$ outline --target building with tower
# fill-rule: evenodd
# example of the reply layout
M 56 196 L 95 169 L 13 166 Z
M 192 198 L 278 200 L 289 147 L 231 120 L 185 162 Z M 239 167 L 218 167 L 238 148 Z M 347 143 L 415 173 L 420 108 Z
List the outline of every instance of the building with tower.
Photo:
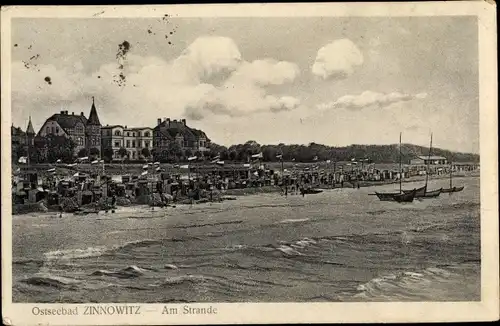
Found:
M 63 136 L 70 139 L 74 142 L 75 146 L 73 150 L 75 157 L 83 148 L 88 151 L 92 148 L 99 150 L 99 157 L 101 146 L 101 127 L 93 98 L 89 119 L 87 119 L 82 111 L 79 115 L 74 112 L 70 112 L 64 110 L 49 117 L 44 123 L 35 137 L 35 142 L 36 146 L 42 153 L 48 150 L 47 138 L 51 136 Z

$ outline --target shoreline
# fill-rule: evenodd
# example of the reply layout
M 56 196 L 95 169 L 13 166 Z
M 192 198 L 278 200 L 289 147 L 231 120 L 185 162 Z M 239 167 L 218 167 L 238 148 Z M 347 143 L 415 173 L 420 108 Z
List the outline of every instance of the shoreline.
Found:
M 211 201 L 205 198 L 199 200 L 193 201 L 192 205 L 198 205 L 213 202 L 217 202 L 229 200 L 236 200 L 241 197 L 264 194 L 282 193 L 282 189 L 278 186 L 269 186 L 245 188 L 233 189 L 218 191 L 218 195 L 221 200 L 213 200 Z M 33 213 L 58 212 L 50 208 L 45 207 L 42 203 L 38 202 L 39 203 L 22 204 L 12 205 L 12 215 L 23 215 Z M 360 188 L 383 186 L 400 183 L 396 180 L 392 180 L 388 181 L 360 181 Z M 410 183 L 414 182 L 425 181 L 425 176 L 421 176 L 404 179 L 402 183 Z M 187 199 L 174 203 L 167 204 L 167 207 L 174 208 L 178 206 L 191 205 Z M 479 174 L 466 174 L 452 178 L 455 180 L 458 179 L 479 177 Z M 326 190 L 341 189 L 340 187 L 322 186 L 312 187 L 316 189 Z M 128 205 L 116 205 L 116 209 L 123 207 L 135 207 L 144 206 L 144 204 L 130 204 Z M 444 180 L 449 179 L 449 176 L 440 176 L 438 177 L 429 178 L 429 181 L 438 180 Z M 354 189 L 353 184 L 345 181 L 343 189 Z M 78 214 L 74 214 L 74 212 L 64 212 L 65 214 L 86 215 L 85 211 L 86 207 L 82 207 L 82 213 Z M 153 206 L 159 208 L 159 206 Z

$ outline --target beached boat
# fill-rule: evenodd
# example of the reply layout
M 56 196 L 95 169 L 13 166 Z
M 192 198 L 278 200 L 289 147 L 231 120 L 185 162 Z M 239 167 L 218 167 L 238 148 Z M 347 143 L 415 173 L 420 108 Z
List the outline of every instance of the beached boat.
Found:
M 464 186 L 460 187 L 454 187 L 452 184 L 452 163 L 450 159 L 450 187 L 448 188 L 443 188 L 442 191 L 444 193 L 448 193 L 459 192 L 463 190 L 464 188 Z
M 415 189 L 409 193 L 382 193 L 374 192 L 381 201 L 395 201 L 400 203 L 403 202 L 411 202 L 414 200 L 417 189 Z
M 318 194 L 323 192 L 323 190 L 317 189 L 305 189 L 304 192 L 304 194 Z
M 426 193 L 422 196 L 418 197 L 415 198 L 433 198 L 437 197 L 441 194 L 442 190 L 442 188 L 440 188 L 440 189 L 428 192 L 424 192 Z
M 460 187 L 443 188 L 442 191 L 444 193 L 448 193 L 459 192 L 463 190 L 464 188 L 464 186 Z
M 420 188 L 417 188 L 416 191 L 415 197 L 424 197 L 427 189 L 427 185 L 424 186 Z M 404 193 L 410 193 L 414 191 L 416 189 L 411 189 L 413 190 L 403 190 Z
M 428 182 L 429 170 L 429 162 L 428 164 L 427 162 L 425 185 L 422 187 L 417 189 L 417 191 L 415 195 L 415 198 L 434 198 L 439 196 L 442 191 L 442 188 L 440 189 L 435 190 L 431 191 L 427 191 Z M 429 151 L 428 158 L 429 156 L 428 163 L 430 159 L 432 151 L 432 132 L 431 134 Z M 408 193 L 412 192 L 411 191 L 411 190 L 403 190 L 403 192 Z
M 414 189 L 408 193 L 405 193 L 402 189 L 402 176 L 403 172 L 402 167 L 401 142 L 401 132 L 400 134 L 399 145 L 400 157 L 399 168 L 400 172 L 399 183 L 399 192 L 387 193 L 381 193 L 375 192 L 375 195 L 382 201 L 395 201 L 399 203 L 406 202 L 411 202 L 414 200 L 417 190 L 418 189 Z

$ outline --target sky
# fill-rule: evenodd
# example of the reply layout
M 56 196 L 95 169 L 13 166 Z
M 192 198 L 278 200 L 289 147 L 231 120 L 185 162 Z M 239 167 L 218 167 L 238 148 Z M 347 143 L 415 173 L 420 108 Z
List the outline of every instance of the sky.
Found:
M 15 18 L 12 22 L 12 123 L 25 128 L 30 114 L 36 132 L 51 114 L 64 110 L 88 116 L 93 96 L 102 125 L 122 124 L 131 127 L 155 126 L 158 118 L 186 119 L 189 126 L 204 130 L 212 141 L 226 146 L 252 140 L 265 144 L 306 144 L 313 142 L 336 146 L 355 144 L 396 144 L 402 131 L 402 142 L 428 146 L 432 131 L 433 146 L 456 151 L 479 153 L 479 102 L 477 21 L 474 16 L 435 17 L 358 17 L 180 18 Z

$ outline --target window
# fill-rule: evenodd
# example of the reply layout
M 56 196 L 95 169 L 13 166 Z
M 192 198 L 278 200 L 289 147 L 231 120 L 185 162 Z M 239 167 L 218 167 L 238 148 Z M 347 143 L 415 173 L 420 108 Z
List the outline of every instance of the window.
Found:
M 141 137 L 141 132 L 138 132 L 138 137 Z
M 145 132 L 144 136 L 146 137 L 150 137 L 150 133 L 149 132 Z
M 111 134 L 111 130 L 107 130 L 107 135 L 110 136 L 111 136 L 112 132 Z
M 189 143 L 188 145 L 188 141 L 184 141 L 184 147 L 188 147 Z
M 149 146 L 149 141 L 145 141 L 144 143 L 146 148 L 150 147 Z
M 120 147 L 120 142 L 119 141 L 115 141 L 115 145 L 113 146 L 117 147 Z
M 50 132 L 50 127 L 46 127 L 46 133 L 49 134 Z
M 132 158 L 135 158 L 135 154 L 137 153 L 133 152 L 132 153 Z
M 135 145 L 135 141 L 132 141 L 132 148 L 133 148 L 137 147 Z
M 119 130 L 116 130 L 114 134 L 116 135 L 114 136 L 120 136 L 121 134 Z
M 130 136 L 130 133 L 128 132 L 127 131 L 126 136 Z
M 130 146 L 130 140 L 127 140 L 126 143 L 126 147 L 129 148 Z
M 56 132 L 58 135 L 59 131 L 59 128 L 57 126 L 56 128 Z

